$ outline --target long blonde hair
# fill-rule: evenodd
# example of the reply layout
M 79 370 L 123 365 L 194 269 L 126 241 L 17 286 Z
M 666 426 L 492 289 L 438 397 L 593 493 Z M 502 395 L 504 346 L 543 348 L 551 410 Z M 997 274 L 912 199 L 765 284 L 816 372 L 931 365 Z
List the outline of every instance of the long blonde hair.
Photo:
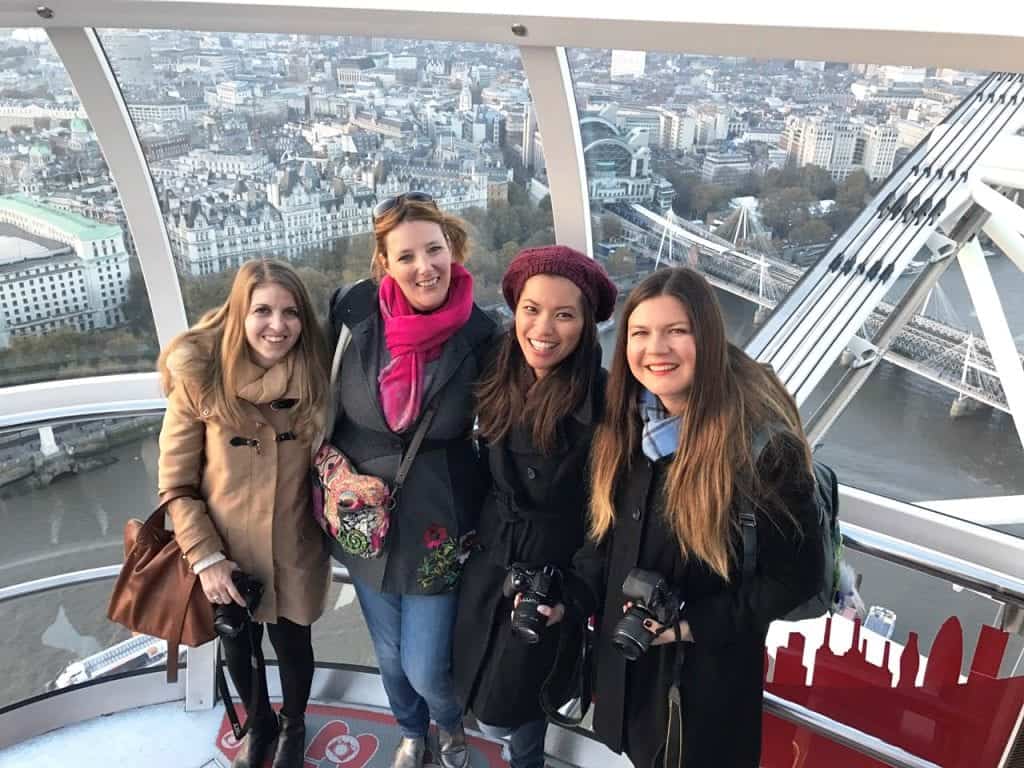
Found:
M 169 394 L 180 378 L 196 386 L 200 400 L 216 419 L 238 426 L 245 422 L 236 394 L 240 367 L 249 352 L 244 325 L 253 292 L 259 286 L 277 284 L 290 292 L 296 302 L 302 327 L 299 338 L 291 352 L 294 357 L 292 376 L 298 385 L 298 404 L 295 411 L 296 430 L 306 437 L 315 434 L 322 424 L 326 405 L 328 364 L 324 337 L 311 305 L 307 290 L 292 267 L 285 263 L 269 259 L 259 259 L 243 263 L 235 277 L 227 300 L 220 306 L 206 312 L 195 325 L 172 340 L 159 356 L 158 368 L 164 393 Z
M 762 507 L 763 494 L 751 454 L 750 437 L 766 425 L 792 434 L 801 444 L 808 474 L 812 465 L 796 404 L 774 373 L 728 341 L 721 310 L 712 289 L 700 274 L 686 267 L 656 271 L 633 289 L 625 304 L 615 346 L 606 399 L 606 417 L 595 433 L 591 458 L 592 494 L 590 516 L 590 536 L 600 541 L 615 523 L 614 493 L 639 450 L 642 425 L 638 403 L 642 387 L 630 372 L 626 355 L 628 319 L 640 303 L 659 296 L 672 296 L 682 304 L 689 316 L 696 349 L 695 373 L 687 398 L 678 445 L 663 488 L 667 521 L 675 532 L 684 559 L 692 555 L 700 559 L 727 581 L 730 562 L 734 557 L 731 530 L 737 524 L 729 510 L 736 492 Z

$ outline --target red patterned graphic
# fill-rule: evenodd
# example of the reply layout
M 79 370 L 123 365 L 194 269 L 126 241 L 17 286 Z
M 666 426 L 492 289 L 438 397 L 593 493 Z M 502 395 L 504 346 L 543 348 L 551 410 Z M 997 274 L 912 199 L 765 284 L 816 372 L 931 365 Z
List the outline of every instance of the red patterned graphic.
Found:
M 379 749 L 379 742 L 376 736 L 366 733 L 356 736 L 350 735 L 348 723 L 340 720 L 331 720 L 323 726 L 313 739 L 305 753 L 304 768 L 328 768 L 336 765 L 348 768 L 364 768 Z M 320 761 L 328 760 L 326 766 Z
M 963 631 L 956 617 L 946 620 L 936 637 L 926 660 L 919 655 L 917 634 L 911 632 L 904 648 L 885 640 L 881 667 L 868 661 L 859 622 L 854 623 L 852 647 L 838 655 L 829 645 L 834 618 L 826 621 L 824 644 L 816 651 L 813 669 L 804 667 L 805 636 L 791 632 L 786 646 L 778 648 L 772 679 L 766 683 L 766 690 L 886 741 L 920 757 L 949 768 L 994 768 L 998 766 L 1024 703 L 1024 677 L 997 678 L 1008 638 L 1006 633 L 987 626 L 982 627 L 966 680 L 962 681 Z M 808 768 L 842 766 L 846 768 L 884 768 L 883 764 L 772 716 L 764 716 L 762 768 Z M 890 672 L 890 655 L 899 653 L 897 677 Z M 813 684 L 807 685 L 808 673 L 813 672 Z

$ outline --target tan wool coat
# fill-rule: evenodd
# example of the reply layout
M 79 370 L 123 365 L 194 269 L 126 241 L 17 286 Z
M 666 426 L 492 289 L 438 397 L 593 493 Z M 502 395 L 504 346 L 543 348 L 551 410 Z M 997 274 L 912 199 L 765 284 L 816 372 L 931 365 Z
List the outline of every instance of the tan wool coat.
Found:
M 247 361 L 237 389 L 245 422 L 236 426 L 217 420 L 199 400 L 197 385 L 181 376 L 184 356 L 202 354 L 194 345 L 177 351 L 168 362 L 174 380 L 159 439 L 158 487 L 161 494 L 188 485 L 199 489 L 202 499 L 179 498 L 168 506 L 178 543 L 190 565 L 219 550 L 263 583 L 265 589 L 255 620 L 274 623 L 280 616 L 302 625 L 309 625 L 323 613 L 330 577 L 328 554 L 323 537 L 310 509 L 310 443 L 294 433 L 293 408 L 280 407 L 296 397 L 298 388 L 292 378 L 293 356 L 266 370 Z

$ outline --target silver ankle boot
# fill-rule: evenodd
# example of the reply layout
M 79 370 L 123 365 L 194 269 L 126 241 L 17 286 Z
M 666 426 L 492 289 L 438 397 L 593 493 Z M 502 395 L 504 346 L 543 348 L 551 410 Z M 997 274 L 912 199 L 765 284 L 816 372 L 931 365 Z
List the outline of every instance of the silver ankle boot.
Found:
M 421 738 L 402 737 L 398 747 L 395 752 L 391 768 L 422 768 L 425 749 L 425 740 Z
M 453 731 L 449 732 L 442 728 L 438 728 L 440 758 L 442 765 L 446 768 L 470 768 L 469 753 L 464 728 L 461 722 Z

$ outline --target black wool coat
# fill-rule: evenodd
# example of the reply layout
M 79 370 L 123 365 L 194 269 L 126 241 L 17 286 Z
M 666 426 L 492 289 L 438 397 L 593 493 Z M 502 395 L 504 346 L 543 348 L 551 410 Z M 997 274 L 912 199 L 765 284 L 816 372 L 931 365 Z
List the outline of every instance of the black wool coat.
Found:
M 698 559 L 683 559 L 674 533 L 666 521 L 662 488 L 672 457 L 653 462 L 641 454 L 633 458 L 632 469 L 615 494 L 616 522 L 611 532 L 597 545 L 590 541 L 575 557 L 568 621 L 597 612 L 601 617 L 594 675 L 594 729 L 599 739 L 615 752 L 625 752 L 637 768 L 660 768 L 669 715 L 668 694 L 676 673 L 677 654 L 683 653 L 680 684 L 685 768 L 755 768 L 759 765 L 763 690 L 763 654 L 768 625 L 808 599 L 817 590 L 824 565 L 822 548 L 816 534 L 817 511 L 813 497 L 813 480 L 802 464 L 799 443 L 790 434 L 777 434 L 761 454 L 757 470 L 774 503 L 785 507 L 807 535 L 801 536 L 784 514 L 757 511 L 758 558 L 755 574 L 746 580 L 741 578 L 742 536 L 737 530 L 732 540 L 739 561 L 732 564 L 728 583 Z M 653 647 L 635 662 L 628 662 L 610 641 L 626 600 L 620 587 L 632 567 L 660 572 L 685 602 L 681 617 L 689 622 L 694 641 Z
M 491 484 L 479 522 L 477 546 L 467 562 L 461 587 L 454 639 L 453 670 L 457 692 L 465 707 L 484 723 L 513 727 L 545 717 L 538 698 L 543 684 L 554 665 L 562 629 L 557 625 L 545 629 L 539 643 L 530 645 L 515 637 L 511 630 L 512 599 L 503 597 L 502 586 L 509 564 L 518 562 L 534 568 L 549 564 L 565 570 L 584 540 L 588 498 L 587 467 L 592 436 L 603 411 L 606 372 L 598 367 L 591 391 L 575 412 L 559 425 L 557 446 L 553 454 L 545 456 L 533 445 L 531 435 L 520 429 L 484 449 Z M 563 659 L 570 667 L 576 657 L 567 654 Z M 572 650 L 579 649 L 567 638 Z
M 384 555 L 368 560 L 348 554 L 332 539 L 331 554 L 349 569 L 351 575 L 380 592 L 399 594 L 437 594 L 455 589 L 460 573 L 460 539 L 475 528 L 481 490 L 477 470 L 479 459 L 472 437 L 475 386 L 488 343 L 495 332 L 495 323 L 475 305 L 467 322 L 446 342 L 430 378 L 422 411 L 435 402 L 437 410 L 393 510 Z M 333 397 L 340 402 L 340 413 L 330 433 L 330 442 L 350 458 L 358 472 L 393 481 L 415 426 L 400 435 L 389 430 L 379 398 L 377 381 L 384 330 L 376 284 L 368 280 L 335 292 L 330 303 L 329 334 L 331 356 L 343 323 L 353 335 L 343 357 Z

